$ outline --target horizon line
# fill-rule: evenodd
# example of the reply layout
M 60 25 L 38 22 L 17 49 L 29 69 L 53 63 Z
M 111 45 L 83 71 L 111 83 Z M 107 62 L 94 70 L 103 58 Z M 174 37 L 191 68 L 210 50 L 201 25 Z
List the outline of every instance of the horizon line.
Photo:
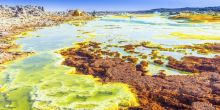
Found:
M 24 4 L 20 5 L 8 5 L 0 4 L 0 6 L 7 6 L 11 7 L 20 6 L 37 6 L 42 7 L 47 11 L 52 11 L 56 12 L 57 11 L 57 12 L 62 11 L 77 10 L 81 10 L 87 12 L 95 11 L 100 12 L 120 12 L 129 11 L 127 12 L 132 11 L 149 11 L 157 9 L 174 9 L 189 8 L 207 8 L 216 7 L 220 7 L 220 6 L 215 5 L 217 6 L 205 6 L 201 7 L 203 6 L 199 7 L 200 6 L 194 7 L 195 6 L 189 7 L 179 7 L 173 8 L 175 7 L 171 8 L 167 8 L 163 7 L 159 8 L 143 9 L 139 10 L 116 10 L 118 11 L 114 10 L 92 10 L 88 11 L 77 8 L 73 9 L 74 8 L 62 10 L 50 10 L 48 7 L 41 5 L 36 5 L 26 4 L 22 5 Z

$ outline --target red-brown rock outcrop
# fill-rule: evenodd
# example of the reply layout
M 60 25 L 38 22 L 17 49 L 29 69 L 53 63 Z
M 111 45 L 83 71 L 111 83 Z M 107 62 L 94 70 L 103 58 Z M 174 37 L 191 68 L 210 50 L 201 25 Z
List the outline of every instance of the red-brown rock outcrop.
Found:
M 141 105 L 140 107 L 130 107 L 129 110 L 162 110 L 166 109 L 175 110 L 183 109 L 202 110 L 214 110 L 220 108 L 220 74 L 217 72 L 204 72 L 198 75 L 176 76 L 166 76 L 160 77 L 160 75 L 156 76 L 148 76 L 143 72 L 138 70 L 137 66 L 131 62 L 127 62 L 119 58 L 107 58 L 107 56 L 103 57 L 96 52 L 101 49 L 97 44 L 91 42 L 87 44 L 81 44 L 79 48 L 72 48 L 65 50 L 61 51 L 61 53 L 65 58 L 64 64 L 70 66 L 76 67 L 78 71 L 82 72 L 84 74 L 90 74 L 100 78 L 104 82 L 120 82 L 128 84 L 137 91 L 137 96 Z M 141 65 L 147 65 L 146 62 Z M 216 63 L 214 60 L 212 63 Z M 93 46 L 96 45 L 96 47 Z
M 167 66 L 175 69 L 185 71 L 192 72 L 196 73 L 194 72 L 215 72 L 220 73 L 220 56 L 216 56 L 215 58 L 206 58 L 190 56 L 187 56 L 182 58 L 182 61 L 179 61 L 171 57 L 169 58 L 169 62 Z

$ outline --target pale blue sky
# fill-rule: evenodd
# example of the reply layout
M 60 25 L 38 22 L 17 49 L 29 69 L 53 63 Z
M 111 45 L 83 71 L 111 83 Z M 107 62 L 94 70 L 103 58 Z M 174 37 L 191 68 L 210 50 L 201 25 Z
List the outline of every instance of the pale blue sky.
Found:
M 97 10 L 110 10 L 108 11 L 117 10 L 122 10 L 120 11 L 127 10 L 144 10 L 156 8 L 170 8 L 189 7 L 199 7 L 216 6 L 220 6 L 220 0 L 0 0 L 0 4 L 5 5 L 40 5 L 45 7 L 46 9 L 51 10 L 57 10 L 76 9 L 80 9 L 88 11 Z

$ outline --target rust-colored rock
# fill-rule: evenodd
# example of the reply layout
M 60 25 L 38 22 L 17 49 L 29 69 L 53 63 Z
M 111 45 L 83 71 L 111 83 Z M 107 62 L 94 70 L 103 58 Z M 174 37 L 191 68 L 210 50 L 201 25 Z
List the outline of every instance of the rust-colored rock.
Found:
M 208 109 L 212 110 L 216 109 L 220 107 L 220 94 L 219 96 L 220 88 L 219 90 L 220 75 L 218 71 L 201 71 L 202 73 L 198 75 L 184 76 L 167 76 L 163 74 L 158 75 L 154 76 L 142 75 L 145 73 L 139 70 L 134 63 L 125 61 L 119 58 L 114 58 L 98 57 L 95 53 L 96 47 L 87 45 L 83 45 L 80 49 L 76 48 L 72 48 L 62 51 L 61 53 L 65 58 L 64 64 L 69 66 L 73 66 L 77 68 L 77 70 L 85 74 L 90 74 L 100 78 L 104 82 L 120 82 L 125 83 L 129 85 L 136 90 L 141 107 L 132 107 L 128 109 L 133 110 L 166 110 L 164 109 L 173 110 L 185 109 L 192 110 L 204 110 Z M 190 60 L 201 63 L 204 65 L 214 63 L 211 65 L 218 65 L 218 61 L 215 59 L 209 59 L 208 61 L 204 61 L 207 59 L 202 58 L 202 60 L 194 57 L 189 57 L 184 60 Z M 173 60 L 174 63 L 176 60 L 170 57 L 169 60 Z M 146 61 L 144 64 L 143 62 L 138 65 L 146 65 Z
M 136 64 L 138 62 L 138 58 L 133 57 L 129 57 L 128 56 L 127 61 L 129 61 Z
M 212 104 L 204 102 L 194 102 L 192 106 L 192 110 L 216 110 L 212 105 Z
M 139 71 L 143 72 L 142 76 L 143 75 L 146 75 L 144 74 L 148 72 L 147 68 L 148 69 L 149 62 L 148 64 L 148 62 L 143 60 L 143 61 L 140 62 L 140 64 L 136 65 L 136 69 Z
M 187 45 L 178 46 L 175 48 L 184 49 L 188 49 L 197 50 L 198 53 L 206 54 L 212 52 L 220 52 L 220 43 L 203 43 L 205 44 L 201 44 Z
M 154 63 L 161 65 L 165 64 L 164 63 L 163 61 L 159 60 L 154 60 Z
M 131 53 L 135 51 L 135 45 L 124 45 L 126 46 L 122 46 L 126 52 L 131 52 Z
M 160 70 L 158 74 L 158 78 L 159 76 L 160 78 L 165 79 L 166 77 L 166 75 L 165 70 Z
M 190 56 L 186 56 L 188 57 L 183 57 L 182 61 L 178 61 L 175 59 L 170 57 L 169 60 L 169 62 L 167 66 L 172 68 L 184 71 L 191 72 L 216 72 L 220 73 L 220 56 L 216 56 L 215 58 L 206 58 Z

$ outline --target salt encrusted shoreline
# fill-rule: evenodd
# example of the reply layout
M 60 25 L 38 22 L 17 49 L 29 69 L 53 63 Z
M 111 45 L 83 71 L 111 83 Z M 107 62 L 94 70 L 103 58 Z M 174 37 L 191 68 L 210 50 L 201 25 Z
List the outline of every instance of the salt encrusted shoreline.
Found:
M 40 27 L 44 27 L 56 25 L 60 24 L 66 21 L 77 20 L 88 20 L 92 19 L 92 17 L 85 13 L 78 10 L 75 10 L 63 12 L 53 12 L 45 11 L 44 7 L 38 6 L 33 6 L 29 5 L 25 6 L 10 6 L 0 5 L 0 64 L 0 68 L 5 68 L 1 66 L 1 64 L 17 59 L 19 57 L 28 56 L 31 52 L 22 52 L 18 50 L 16 51 L 13 50 L 18 48 L 20 47 L 12 42 L 18 37 L 14 36 L 26 31 L 34 30 Z

